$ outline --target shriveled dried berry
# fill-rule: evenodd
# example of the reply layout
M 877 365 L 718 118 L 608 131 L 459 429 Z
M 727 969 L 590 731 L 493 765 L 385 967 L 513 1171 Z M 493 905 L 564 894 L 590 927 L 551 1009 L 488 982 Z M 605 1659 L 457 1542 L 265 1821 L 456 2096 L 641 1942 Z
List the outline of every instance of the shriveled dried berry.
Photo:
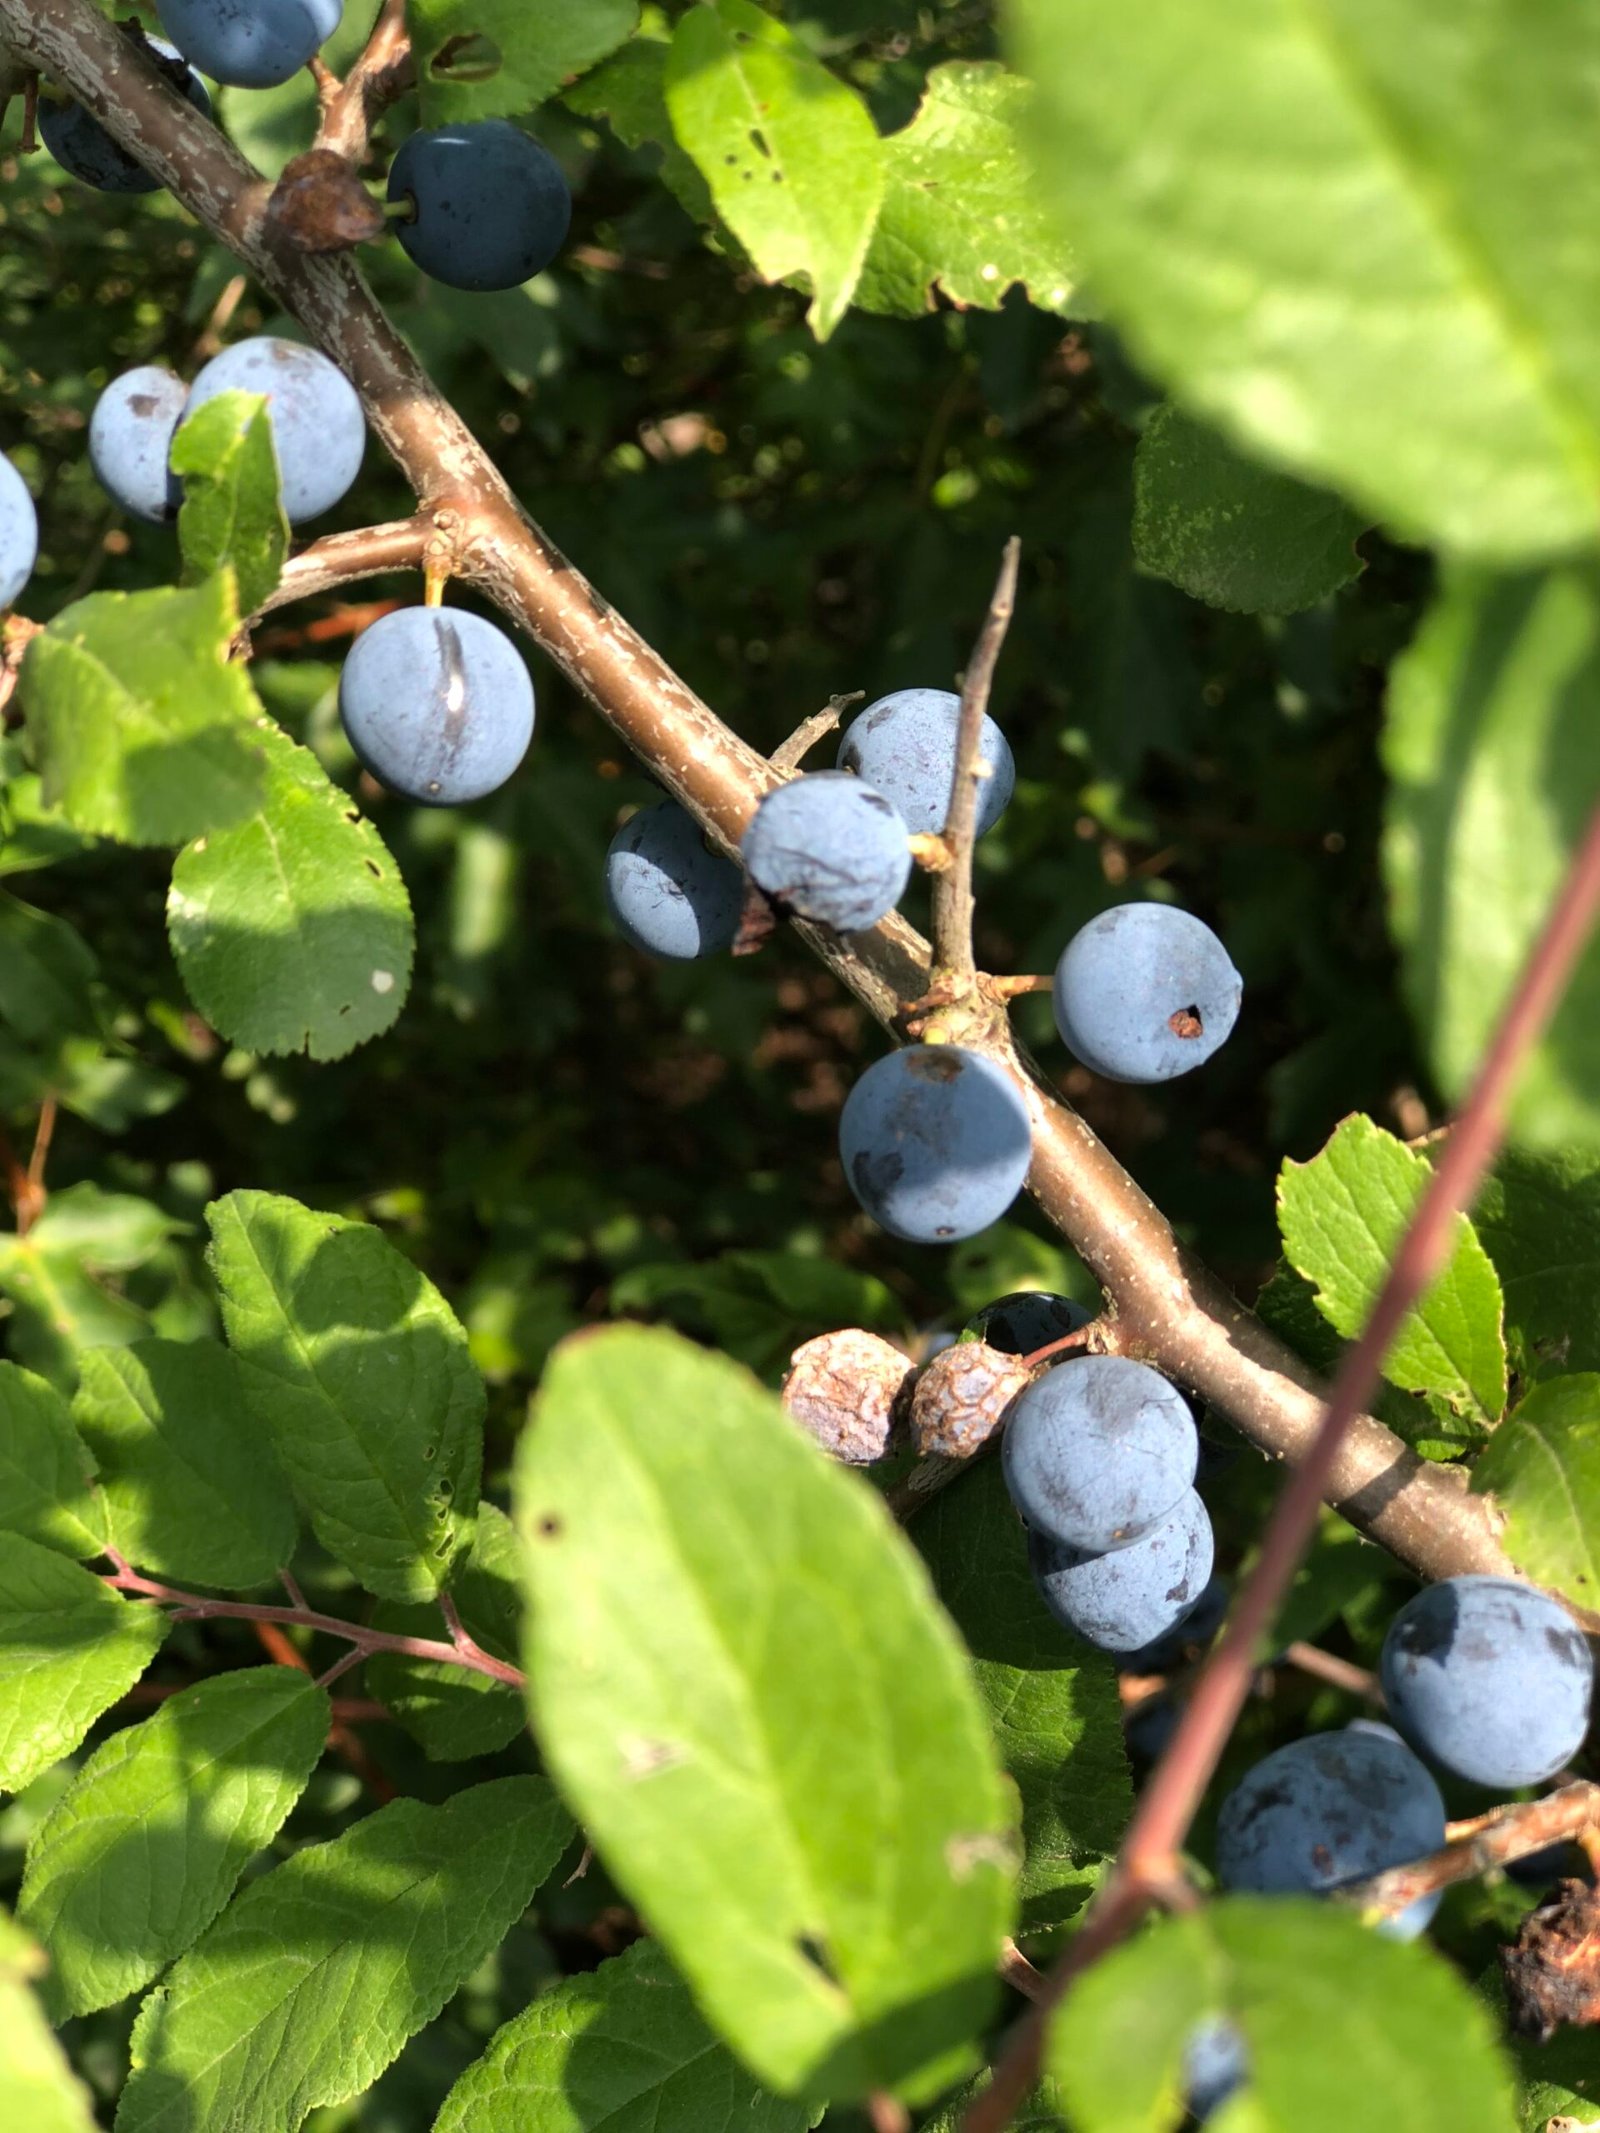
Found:
M 1516 1943 L 1500 1950 L 1512 2027 L 1524 2036 L 1546 2044 L 1563 2025 L 1585 2026 L 1600 2023 L 1600 1893 L 1581 1880 L 1563 1880 L 1550 1900 L 1526 1915 Z
M 908 1357 L 884 1338 L 860 1329 L 848 1328 L 812 1338 L 793 1353 L 781 1396 L 786 1408 L 830 1455 L 848 1464 L 865 1465 L 884 1457 L 894 1432 L 898 1404 L 912 1370 Z
M 981 1341 L 963 1341 L 941 1352 L 921 1371 L 911 1400 L 910 1423 L 912 1439 L 919 1456 L 970 1457 L 997 1432 L 1012 1400 L 1030 1382 L 1033 1371 L 1016 1356 L 1007 1355 Z

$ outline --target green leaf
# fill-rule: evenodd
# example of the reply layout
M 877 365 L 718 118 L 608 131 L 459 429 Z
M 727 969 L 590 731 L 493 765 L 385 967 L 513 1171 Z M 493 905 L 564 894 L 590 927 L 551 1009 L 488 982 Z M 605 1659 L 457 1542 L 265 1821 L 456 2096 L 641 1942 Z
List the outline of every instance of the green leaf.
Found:
M 447 1761 L 478 1757 L 500 1750 L 525 1729 L 526 1717 L 520 1692 L 485 1675 L 444 1663 L 380 1653 L 366 1661 L 365 1676 L 372 1695 L 382 1702 L 433 1759 Z M 466 1629 L 489 1654 L 516 1664 L 522 1612 L 522 1549 L 509 1519 L 493 1505 L 480 1502 L 470 1552 L 458 1557 L 450 1581 L 451 1594 Z M 373 1626 L 386 1631 L 432 1637 L 440 1634 L 437 1609 L 381 1602 L 372 1613 Z
M 260 804 L 265 782 L 260 708 L 243 665 L 227 658 L 239 620 L 232 581 L 223 575 L 191 588 L 93 594 L 68 608 L 30 642 L 20 678 L 28 729 L 43 776 L 44 799 L 76 828 L 137 845 L 173 845 L 236 822 Z
M 1262 458 L 1339 489 L 1406 532 L 1499 562 L 1556 554 L 1593 540 L 1600 527 L 1600 383 L 1592 359 L 1600 270 L 1586 237 L 1600 213 L 1586 72 L 1596 28 L 1591 0 L 1529 16 L 1519 0 L 1481 0 L 1467 12 L 1452 0 L 1247 0 L 1217 11 L 1179 0 L 1149 0 L 1133 28 L 1119 0 L 1018 0 L 1012 14 L 1020 64 L 1042 87 L 1039 148 L 1063 217 L 1104 307 L 1154 374 Z
M 882 1281 L 822 1257 L 806 1257 L 796 1253 L 731 1250 L 699 1264 L 648 1263 L 623 1271 L 611 1286 L 611 1310 L 667 1318 L 693 1334 L 707 1334 L 717 1347 L 763 1376 L 781 1369 L 797 1345 L 813 1335 L 844 1325 L 893 1329 L 903 1325 L 903 1312 Z
M 171 1697 L 150 1717 L 113 1735 L 87 1760 L 30 1841 L 17 1914 L 41 1940 L 53 1965 L 45 1996 L 56 2018 L 107 2007 L 138 1989 L 192 1944 L 223 1908 L 252 1856 L 272 1841 L 303 1791 L 322 1753 L 330 1719 L 328 1694 L 293 1667 L 270 1665 L 219 1675 Z
M 280 476 L 265 396 L 230 391 L 215 397 L 182 422 L 173 439 L 170 466 L 185 479 L 178 529 L 186 584 L 204 580 L 228 566 L 234 573 L 239 613 L 252 615 L 277 588 L 288 546 L 288 526 L 280 499 Z
M 144 2004 L 132 2034 L 132 2072 L 117 2110 L 117 2133 L 292 2133 L 316 2105 L 339 2103 L 366 2088 L 496 1947 L 555 1865 L 571 1834 L 571 1824 L 543 1779 L 516 1776 L 473 1787 L 437 1807 L 401 1799 L 377 1811 L 331 1842 L 306 1847 L 266 1877 L 250 1883 Z
M 407 17 L 417 58 L 418 85 L 426 125 L 527 113 L 626 41 L 638 21 L 637 0 L 407 0 Z
M 26 1044 L 49 1047 L 65 1037 L 99 1030 L 92 989 L 97 972 L 96 957 L 75 929 L 64 921 L 0 891 L 0 1017 Z
M 971 1651 L 973 1671 L 1003 1760 L 1021 1795 L 1025 1854 L 1021 1883 L 1024 1926 L 1035 1929 L 1064 1922 L 1080 1910 L 1098 1880 L 1102 1864 L 1117 1848 L 1132 1810 L 1132 1791 L 1124 1746 L 1115 1664 L 1073 1640 L 1044 1609 L 1029 1569 L 1024 1531 L 1011 1507 L 998 1461 L 983 1461 L 929 1504 L 912 1529 L 940 1595 Z
M 582 117 L 606 117 L 618 138 L 629 148 L 657 147 L 661 150 L 660 177 L 688 213 L 700 222 L 712 222 L 715 212 L 710 191 L 690 157 L 677 145 L 666 101 L 666 79 L 670 44 L 665 40 L 641 33 L 564 93 L 563 101 Z
M 1590 1609 L 1600 1593 L 1600 1375 L 1585 1372 L 1537 1384 L 1501 1423 L 1473 1471 L 1472 1488 L 1493 1493 L 1505 1518 L 1504 1547 L 1517 1568 L 1536 1583 L 1556 1589 Z
M 1216 2121 L 1258 2133 L 1348 2133 L 1354 2127 L 1404 2127 L 1407 2133 L 1512 2133 L 1510 2082 L 1485 2009 L 1446 1962 L 1423 1942 L 1399 1943 L 1372 1932 L 1336 1906 L 1295 1899 L 1234 1897 L 1180 1919 L 1164 1920 L 1142 1938 L 1117 1950 L 1080 1979 L 1053 2022 L 1047 2059 L 1076 2133 L 1164 2133 L 1182 2123 L 1180 2067 L 1185 2043 L 1202 2017 L 1226 2016 L 1244 2035 L 1251 2071 L 1247 2094 Z
M 804 275 L 813 295 L 809 321 L 819 341 L 827 338 L 843 318 L 861 273 L 884 190 L 882 145 L 866 107 L 854 90 L 828 72 L 790 32 L 749 0 L 714 0 L 686 11 L 676 27 L 668 63 L 665 94 L 676 137 L 703 173 L 718 211 L 768 282 Z
M 269 769 L 265 805 L 244 822 L 190 844 L 175 860 L 167 914 L 172 949 L 189 995 L 207 1022 L 244 1049 L 271 1054 L 305 1052 L 318 1061 L 336 1059 L 393 1025 L 407 997 L 414 946 L 410 904 L 399 871 L 375 830 L 323 772 L 315 757 L 275 729 L 263 734 Z
M 1065 2116 L 1055 2084 L 1045 2081 L 1024 2100 L 1008 2121 L 1013 2133 L 1058 2133 Z M 921 2133 L 961 2133 L 969 2105 L 989 2086 L 989 2076 L 985 2074 L 969 2084 L 946 2102 L 921 2128 Z
M 225 1589 L 240 1589 L 268 1581 L 292 1560 L 299 1530 L 294 1501 L 283 1473 L 249 1413 L 245 1368 L 219 1343 L 151 1339 L 123 1348 L 93 1351 L 83 1356 L 75 1413 L 79 1429 L 97 1459 L 113 1532 L 125 1556 L 152 1573 Z
M 961 1648 L 914 1553 L 865 1482 L 830 1465 L 744 1371 L 667 1333 L 616 1327 L 558 1348 L 519 1451 L 514 1493 L 531 1585 L 525 1644 L 535 1731 L 547 1764 L 615 1875 L 667 1946 L 711 2023 L 769 2088 L 839 2099 L 891 2084 L 926 2095 L 970 2065 L 970 2041 L 993 2007 L 992 1968 L 1011 1912 L 1011 1837 L 1004 1791 Z
M 1575 566 L 1539 576 L 1493 578 L 1469 569 L 1448 572 L 1417 636 L 1390 675 L 1383 754 L 1390 781 L 1384 851 L 1393 930 L 1401 946 L 1404 989 L 1439 1082 L 1452 1100 L 1463 1096 L 1567 869 L 1600 782 L 1600 746 L 1590 708 L 1600 687 L 1600 570 Z M 1578 964 L 1549 1030 L 1520 1071 L 1511 1117 L 1517 1138 L 1555 1148 L 1600 1142 L 1600 943 L 1592 943 Z
M 76 1432 L 68 1403 L 51 1383 L 13 1364 L 0 1362 L 0 1528 L 82 1559 L 102 1554 L 105 1543 L 104 1503 L 92 1484 L 96 1464 Z
M 63 1554 L 13 1535 L 0 1548 L 0 1789 L 17 1791 L 79 1743 L 95 1720 L 133 1685 L 163 1643 L 168 1620 L 147 1602 L 129 1602 Z
M 26 1934 L 0 1912 L 0 2123 L 24 2133 L 94 2133 L 95 2121 L 92 2100 L 76 2076 L 47 2023 L 30 1984 L 42 1973 L 45 1958 Z
M 1277 1185 L 1278 1216 L 1287 1259 L 1316 1287 L 1318 1307 L 1340 1335 L 1350 1340 L 1360 1333 L 1429 1174 L 1429 1164 L 1363 1115 L 1345 1119 L 1319 1154 L 1306 1163 L 1284 1162 Z M 1401 1389 L 1436 1395 L 1461 1412 L 1487 1423 L 1500 1415 L 1506 1398 L 1506 1364 L 1499 1279 L 1468 1218 L 1457 1216 L 1450 1262 L 1405 1321 L 1384 1362 L 1384 1375 Z
M 433 1285 L 376 1229 L 263 1193 L 236 1191 L 207 1210 L 213 1239 L 210 1257 L 230 1345 L 248 1366 L 246 1397 L 251 1415 L 266 1429 L 323 1545 L 375 1594 L 403 1600 L 431 1598 L 446 1581 L 452 1559 L 472 1534 L 481 1474 L 484 1392 L 461 1326 Z
M 110 1285 L 112 1278 L 143 1266 L 182 1226 L 155 1204 L 130 1195 L 106 1193 L 88 1181 L 52 1194 L 43 1213 L 25 1237 L 0 1233 L 0 1288 L 13 1303 L 6 1334 L 14 1358 L 68 1389 L 75 1382 L 80 1351 L 132 1342 L 150 1329 L 147 1316 Z
M 883 141 L 884 195 L 854 301 L 865 310 L 915 317 L 933 309 L 936 288 L 957 306 L 997 310 L 1011 287 L 1021 285 L 1039 307 L 1063 315 L 1085 315 L 1075 288 L 1078 270 L 1044 198 L 1024 139 L 1034 100 L 1033 86 L 995 63 L 955 62 L 936 67 L 927 77 L 923 102 L 911 124 Z
M 486 2052 L 454 2085 L 434 2123 L 433 2133 L 612 2133 L 806 2133 L 820 2113 L 762 2092 L 708 2029 L 658 1943 L 646 1939 L 589 1974 L 572 1977 L 546 1992 L 497 2033 Z
M 1591 1306 L 1600 1286 L 1600 1153 L 1578 1149 L 1544 1153 L 1515 1149 L 1504 1152 L 1480 1194 L 1473 1218 L 1500 1276 L 1505 1295 L 1507 1320 L 1520 1350 L 1519 1362 L 1526 1375 L 1545 1367 L 1600 1371 L 1600 1317 Z
M 1544 2045 L 1516 2037 L 1510 2041 L 1521 2090 L 1518 2124 L 1523 2133 L 1581 2133 L 1600 2124 L 1600 2054 L 1596 2053 L 1592 2028 L 1565 2028 Z
M 1354 546 L 1366 523 L 1337 497 L 1243 457 L 1219 433 L 1168 405 L 1155 411 L 1141 437 L 1135 464 L 1134 548 L 1139 563 L 1206 604 L 1234 612 L 1291 613 L 1327 598 L 1358 575 L 1364 564 Z

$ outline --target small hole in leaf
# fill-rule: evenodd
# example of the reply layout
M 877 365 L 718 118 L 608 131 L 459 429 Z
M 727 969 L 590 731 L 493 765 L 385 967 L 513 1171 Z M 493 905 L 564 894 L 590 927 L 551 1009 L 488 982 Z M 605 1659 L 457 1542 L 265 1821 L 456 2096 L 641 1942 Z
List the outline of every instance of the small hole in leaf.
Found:
M 484 82 L 493 78 L 503 67 L 504 53 L 493 40 L 481 32 L 467 32 L 447 39 L 430 60 L 429 72 L 437 80 L 464 84 Z
M 809 1935 L 799 1935 L 794 1943 L 801 1956 L 831 1984 L 837 1985 L 839 1981 L 824 1942 L 819 1938 Z
M 430 1444 L 423 1448 L 422 1456 L 424 1460 L 430 1462 L 435 1458 L 438 1446 Z
M 562 1520 L 554 1514 L 546 1514 L 537 1521 L 535 1530 L 540 1537 L 551 1539 L 560 1537 L 564 1529 Z

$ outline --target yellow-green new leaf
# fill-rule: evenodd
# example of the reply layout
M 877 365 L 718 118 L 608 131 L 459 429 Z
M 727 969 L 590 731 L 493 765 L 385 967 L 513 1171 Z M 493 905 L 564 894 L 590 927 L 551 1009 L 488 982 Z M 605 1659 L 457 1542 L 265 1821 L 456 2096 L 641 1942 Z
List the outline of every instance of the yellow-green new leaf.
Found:
M 1537 1384 L 1501 1424 L 1472 1471 L 1473 1490 L 1493 1493 L 1505 1518 L 1504 1545 L 1509 1558 L 1529 1579 L 1560 1591 L 1587 1609 L 1600 1604 L 1600 1374 L 1580 1373 Z
M 233 581 L 226 571 L 193 588 L 93 594 L 65 610 L 29 644 L 20 683 L 30 739 L 43 775 L 43 798 L 76 828 L 136 845 L 179 845 L 206 831 L 235 823 L 260 803 L 265 784 L 262 714 L 244 666 L 227 658 L 239 620 Z
M 94 2133 L 96 2121 L 91 2097 L 79 2081 L 51 2030 L 31 1987 L 44 1972 L 46 1958 L 29 1937 L 0 1912 L 0 2124 L 22 2133 Z
M 1363 1115 L 1344 1119 L 1320 1153 L 1305 1164 L 1285 1161 L 1278 1179 L 1278 1216 L 1287 1259 L 1316 1288 L 1318 1308 L 1341 1336 L 1353 1340 L 1362 1329 L 1430 1173 L 1427 1162 Z M 1453 1249 L 1447 1265 L 1406 1319 L 1384 1362 L 1384 1375 L 1402 1390 L 1438 1396 L 1457 1411 L 1485 1424 L 1498 1418 L 1506 1401 L 1506 1366 L 1499 1278 L 1468 1218 L 1455 1219 Z
M 804 275 L 814 295 L 809 319 L 819 341 L 828 337 L 845 314 L 865 262 L 884 187 L 882 145 L 867 108 L 855 91 L 825 68 L 790 31 L 749 0 L 717 0 L 685 11 L 674 34 L 666 78 L 667 105 L 678 142 L 701 170 L 720 214 L 768 282 Z
M 886 2086 L 925 2096 L 959 2076 L 993 2004 L 992 1967 L 1011 1918 L 1014 1839 L 1006 1794 L 964 1652 L 918 1559 L 869 1486 L 830 1464 L 746 1372 L 672 1334 L 624 1328 L 580 1338 L 557 1350 L 518 1455 L 514 1490 L 531 1594 L 524 1643 L 535 1732 L 549 1768 L 614 1874 L 666 1945 L 712 2025 L 768 2088 L 841 2099 Z

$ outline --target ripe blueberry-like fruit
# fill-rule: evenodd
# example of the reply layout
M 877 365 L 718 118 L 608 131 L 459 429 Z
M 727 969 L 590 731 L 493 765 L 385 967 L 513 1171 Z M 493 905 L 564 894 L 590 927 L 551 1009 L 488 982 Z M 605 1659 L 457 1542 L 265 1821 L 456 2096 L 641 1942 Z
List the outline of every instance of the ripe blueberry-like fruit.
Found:
M 1163 1674 L 1178 1664 L 1189 1650 L 1209 1644 L 1227 1614 L 1231 1593 L 1229 1583 L 1221 1574 L 1213 1574 L 1199 1595 L 1170 1630 L 1151 1640 L 1148 1644 L 1125 1654 L 1122 1661 L 1123 1671 L 1133 1674 Z
M 891 802 L 912 832 L 940 831 L 946 823 L 952 792 L 961 699 L 951 692 L 926 687 L 900 690 L 874 702 L 856 716 L 844 734 L 837 760 L 839 767 L 865 779 Z M 981 836 L 999 820 L 1014 792 L 1015 768 L 1011 750 L 1000 728 L 986 714 L 982 722 L 979 755 L 991 773 L 978 786 L 977 831 Z
M 33 574 L 38 552 L 38 522 L 32 496 L 18 471 L 8 459 L 0 456 L 0 610 L 11 607 Z
M 1190 1488 L 1168 1515 L 1130 1544 L 1097 1554 L 1068 1547 L 1031 1528 L 1028 1537 L 1029 1564 L 1044 1603 L 1060 1624 L 1097 1649 L 1118 1655 L 1138 1651 L 1179 1623 L 1203 1593 L 1214 1562 L 1214 1540 L 1209 1516 L 1197 1494 Z
M 296 523 L 316 517 L 337 503 L 353 484 L 360 469 L 366 442 L 365 420 L 358 396 L 341 371 L 319 351 L 282 338 L 261 336 L 240 342 L 205 364 L 191 388 L 187 413 L 227 390 L 266 395 L 286 516 Z
M 1091 1313 L 1071 1298 L 1042 1291 L 1018 1291 L 1002 1297 L 982 1308 L 965 1326 L 962 1338 L 979 1340 L 1007 1355 L 1028 1355 L 1083 1328 L 1090 1322 Z
M 752 881 L 787 912 L 847 932 L 869 928 L 894 908 L 905 889 L 911 865 L 906 826 L 889 801 L 863 781 L 846 773 L 825 771 L 801 776 L 765 794 L 743 838 L 742 855 Z
M 271 88 L 287 81 L 310 61 L 340 23 L 343 0 L 157 0 L 157 13 L 166 32 L 187 59 L 218 82 L 249 89 Z
M 1386 1728 L 1366 1726 L 1294 1740 L 1257 1763 L 1223 1803 L 1217 1826 L 1216 1860 L 1219 1879 L 1228 1889 L 1260 1893 L 1324 1892 L 1437 1851 L 1445 1840 L 1445 1807 L 1437 1786 L 1420 1760 Z M 1384 1923 L 1382 1930 L 1396 1938 L 1413 1938 L 1425 1928 L 1441 1900 L 1435 1892 Z
M 1497 1791 L 1542 1782 L 1560 1770 L 1578 1750 L 1588 1730 L 1595 1669 L 1586 1639 L 1563 1608 L 1548 1595 L 1511 1579 L 1475 1575 L 1450 1578 L 1419 1592 L 1393 1619 L 1382 1650 L 1381 1677 L 1386 1701 L 1396 1723 L 1414 1746 L 1448 1770 Z
M 1186 2105 L 1193 2119 L 1202 2124 L 1248 2079 L 1249 2065 L 1246 2044 L 1237 2027 L 1225 2017 L 1211 2016 L 1196 2025 L 1185 2047 L 1183 2073 Z
M 529 745 L 535 721 L 534 689 L 525 664 L 510 638 L 488 621 L 458 610 L 417 607 L 389 613 L 359 637 L 345 663 L 340 682 L 340 715 L 354 751 L 370 773 L 395 792 L 427 806 L 455 806 L 479 799 L 501 786 L 517 768 Z
M 744 895 L 744 879 L 739 867 L 709 849 L 697 822 L 676 802 L 669 800 L 635 813 L 612 840 L 605 863 L 604 892 L 609 913 L 625 938 L 637 948 L 666 959 L 687 960 L 718 953 L 730 946 L 738 930 Z
M 1194 1484 L 1199 1438 L 1186 1401 L 1164 1377 L 1146 1365 L 1121 1357 L 1093 1356 L 1058 1364 L 1029 1386 L 1013 1404 L 1002 1445 L 1003 1470 L 1013 1504 L 1028 1527 L 1071 1550 L 1097 1555 L 1133 1543 L 1170 1514 Z M 1197 1598 L 1210 1565 L 1192 1593 Z
M 1203 1063 L 1219 1049 L 1235 1025 L 1243 984 L 1218 937 L 1198 919 L 1172 906 L 1147 902 L 1118 906 L 1089 922 L 1074 937 L 1059 959 L 1054 982 L 1055 1019 L 1064 1043 L 1083 1064 L 1108 1079 L 1131 1083 L 1156 1083 L 1176 1077 Z
M 169 460 L 173 436 L 185 412 L 189 396 L 188 388 L 171 372 L 154 365 L 136 368 L 113 381 L 99 397 L 90 424 L 88 441 L 91 464 L 102 485 L 117 503 L 135 516 L 152 523 L 169 523 L 176 518 L 182 499 L 182 484 L 170 469 Z
M 126 151 L 87 109 L 73 101 L 62 104 L 46 98 L 39 103 L 39 133 L 56 162 L 76 179 L 103 192 L 129 195 L 146 194 L 160 190 L 160 182 Z M 212 103 L 203 83 L 175 47 L 159 39 L 148 39 L 146 52 L 166 77 L 203 116 L 211 117 Z
M 1020 1192 L 1031 1158 L 1031 1126 L 1022 1096 L 1006 1071 L 981 1055 L 950 1045 L 911 1046 L 875 1062 L 854 1086 L 840 1114 L 840 1152 L 847 1179 L 863 1208 L 890 1234 L 911 1242 L 946 1243 L 976 1234 L 1002 1215 Z
M 490 291 L 520 286 L 551 263 L 567 237 L 572 211 L 571 195 L 561 167 L 540 143 L 504 119 L 490 119 L 411 134 L 396 155 L 387 185 L 390 203 L 410 203 L 413 218 L 396 225 L 400 242 L 413 261 L 434 280 L 463 290 Z

